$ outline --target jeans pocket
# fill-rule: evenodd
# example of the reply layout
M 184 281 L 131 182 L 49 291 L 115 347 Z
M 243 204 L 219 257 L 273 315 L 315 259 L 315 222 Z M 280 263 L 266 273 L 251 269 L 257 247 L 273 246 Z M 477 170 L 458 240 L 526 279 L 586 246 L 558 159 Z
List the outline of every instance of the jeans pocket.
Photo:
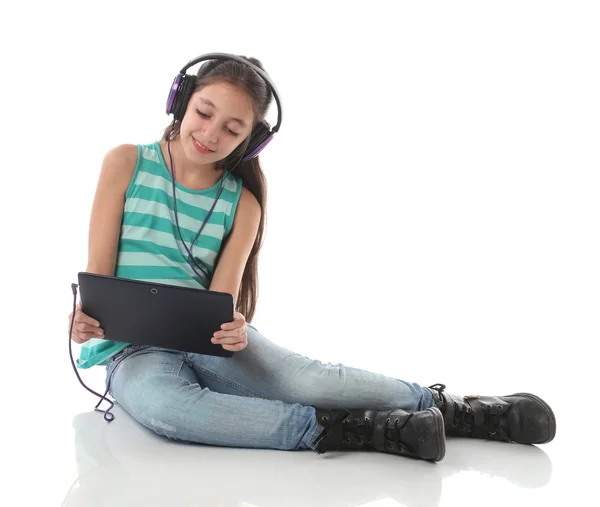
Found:
M 120 351 L 111 358 L 111 363 L 122 358 L 124 358 L 130 355 L 137 350 L 141 348 L 141 346 L 136 344 L 132 344 Z
M 120 351 L 111 358 L 107 367 L 106 377 L 105 382 L 108 388 L 118 366 L 129 356 L 139 351 L 150 348 L 149 346 L 143 346 L 135 344 L 131 344 L 121 351 Z
M 123 350 L 117 353 L 110 358 L 109 365 L 113 364 L 116 361 L 123 356 L 126 349 L 123 349 Z
M 107 366 L 107 375 L 109 378 L 112 374 L 112 371 L 120 364 L 122 360 L 132 353 L 135 349 L 139 347 L 138 345 L 130 345 L 128 346 L 111 357 Z

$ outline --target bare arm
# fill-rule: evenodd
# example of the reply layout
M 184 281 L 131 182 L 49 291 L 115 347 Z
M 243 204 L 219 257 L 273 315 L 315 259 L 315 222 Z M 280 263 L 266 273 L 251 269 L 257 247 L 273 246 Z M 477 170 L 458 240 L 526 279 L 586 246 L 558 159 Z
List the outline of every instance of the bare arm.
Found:
M 238 293 L 246 263 L 258 232 L 262 210 L 257 200 L 249 190 L 243 187 L 235 215 L 232 229 L 219 260 L 210 285 L 209 290 L 224 292 L 232 294 L 235 303 L 237 301 Z
M 92 208 L 89 231 L 87 272 L 114 276 L 115 271 L 118 246 L 125 199 L 125 193 L 130 182 L 137 162 L 137 146 L 124 144 L 112 149 L 105 156 L 103 162 Z
M 137 147 L 133 145 L 121 145 L 109 151 L 104 158 L 93 204 L 90 222 L 87 272 L 114 276 L 115 271 L 118 246 L 126 192 L 137 163 Z M 84 314 L 81 310 L 81 304 L 77 304 L 71 338 L 75 342 L 81 344 L 92 338 L 103 337 L 103 332 L 99 322 Z M 69 329 L 71 325 L 72 314 L 69 314 Z

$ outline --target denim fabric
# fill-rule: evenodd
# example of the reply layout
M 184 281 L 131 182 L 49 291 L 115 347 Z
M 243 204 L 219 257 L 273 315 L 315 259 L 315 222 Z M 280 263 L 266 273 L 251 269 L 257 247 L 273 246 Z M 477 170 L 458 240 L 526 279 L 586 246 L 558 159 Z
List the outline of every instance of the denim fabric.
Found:
M 323 363 L 289 351 L 268 340 L 254 326 L 248 325 L 248 347 L 228 358 L 180 352 L 156 347 L 131 346 L 113 357 L 107 368 L 107 379 L 112 397 L 139 423 L 166 437 L 212 445 L 290 450 L 299 449 L 314 449 L 323 429 L 316 420 L 315 408 L 403 409 L 416 411 L 435 406 L 430 391 L 419 385 L 339 364 Z

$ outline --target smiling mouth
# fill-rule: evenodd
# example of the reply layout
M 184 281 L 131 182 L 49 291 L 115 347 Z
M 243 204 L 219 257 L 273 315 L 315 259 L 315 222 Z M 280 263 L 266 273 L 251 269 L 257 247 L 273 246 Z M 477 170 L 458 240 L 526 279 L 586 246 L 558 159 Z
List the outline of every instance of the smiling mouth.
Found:
M 193 139 L 194 143 L 199 147 L 204 150 L 207 151 L 213 152 L 216 150 L 213 150 L 207 147 L 198 141 L 194 138 Z

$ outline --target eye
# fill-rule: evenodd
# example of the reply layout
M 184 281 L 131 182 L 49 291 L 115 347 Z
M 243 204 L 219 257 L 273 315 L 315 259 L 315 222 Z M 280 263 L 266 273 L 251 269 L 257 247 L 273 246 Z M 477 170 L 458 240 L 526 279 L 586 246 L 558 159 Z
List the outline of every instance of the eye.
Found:
M 203 113 L 200 110 L 196 109 L 197 114 L 204 118 L 210 118 L 210 116 Z M 236 137 L 240 135 L 240 133 L 236 132 L 233 131 L 227 128 L 225 129 L 232 135 Z

